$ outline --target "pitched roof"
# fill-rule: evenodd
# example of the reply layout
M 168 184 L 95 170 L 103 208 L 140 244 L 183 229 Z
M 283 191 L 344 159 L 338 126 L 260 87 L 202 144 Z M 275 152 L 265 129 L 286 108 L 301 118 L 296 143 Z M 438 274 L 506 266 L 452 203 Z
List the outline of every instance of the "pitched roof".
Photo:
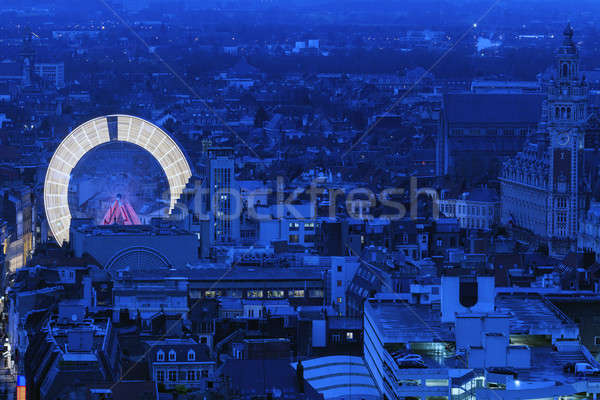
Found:
M 228 70 L 229 74 L 240 76 L 247 75 L 252 75 L 261 72 L 257 68 L 248 63 L 247 59 L 243 56 L 239 61 Z
M 449 123 L 482 124 L 537 124 L 541 118 L 542 104 L 545 95 L 537 94 L 491 94 L 469 93 L 450 93 L 444 95 L 443 102 L 444 116 Z
M 195 354 L 193 362 L 204 362 L 213 361 L 210 357 L 208 347 L 204 344 L 200 344 L 196 343 L 192 340 L 165 339 L 160 341 L 150 341 L 146 343 L 151 347 L 152 351 L 150 351 L 148 355 L 151 361 L 157 361 L 157 353 L 162 350 L 165 355 L 165 361 L 173 361 L 168 359 L 169 352 L 173 350 L 175 352 L 176 356 L 175 362 L 188 362 L 188 351 L 193 350 Z

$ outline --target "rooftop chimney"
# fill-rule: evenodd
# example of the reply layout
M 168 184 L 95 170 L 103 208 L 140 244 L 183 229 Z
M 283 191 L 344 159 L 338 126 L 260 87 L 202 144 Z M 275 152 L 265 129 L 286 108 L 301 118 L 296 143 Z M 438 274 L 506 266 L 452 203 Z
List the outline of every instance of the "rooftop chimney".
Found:
M 298 392 L 300 393 L 304 393 L 304 368 L 301 362 L 302 361 L 298 361 L 296 372 L 298 388 Z

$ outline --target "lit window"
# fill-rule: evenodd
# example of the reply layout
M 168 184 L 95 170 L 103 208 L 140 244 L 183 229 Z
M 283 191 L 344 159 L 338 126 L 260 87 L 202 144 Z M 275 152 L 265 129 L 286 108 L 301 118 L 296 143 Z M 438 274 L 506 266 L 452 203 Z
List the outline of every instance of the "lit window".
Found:
M 342 297 L 338 297 L 337 300 L 338 303 L 342 303 Z
M 448 386 L 449 382 L 448 379 L 426 379 L 426 386 Z
M 353 332 L 347 332 L 346 335 L 346 339 L 349 340 L 353 340 L 354 338 Z
M 304 297 L 304 290 L 291 290 L 288 292 L 288 296 L 291 297 L 295 297 L 297 298 Z
M 263 296 L 263 291 L 261 290 L 249 290 L 247 293 L 247 297 L 250 298 L 262 298 Z

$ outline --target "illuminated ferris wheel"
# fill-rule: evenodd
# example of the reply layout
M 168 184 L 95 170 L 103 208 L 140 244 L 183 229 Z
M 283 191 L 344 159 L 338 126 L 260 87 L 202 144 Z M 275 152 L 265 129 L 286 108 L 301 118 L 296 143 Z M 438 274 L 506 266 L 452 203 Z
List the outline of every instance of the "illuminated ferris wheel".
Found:
M 86 122 L 76 128 L 60 143 L 49 164 L 44 183 L 44 204 L 46 216 L 51 231 L 59 246 L 68 241 L 71 217 L 68 201 L 68 190 L 72 171 L 85 154 L 96 147 L 103 144 L 116 141 L 132 143 L 141 147 L 150 153 L 158 162 L 166 175 L 169 186 L 170 196 L 170 212 L 174 208 L 175 204 L 192 175 L 190 167 L 184 153 L 170 136 L 157 126 L 147 121 L 137 117 L 126 115 L 110 115 L 96 118 Z

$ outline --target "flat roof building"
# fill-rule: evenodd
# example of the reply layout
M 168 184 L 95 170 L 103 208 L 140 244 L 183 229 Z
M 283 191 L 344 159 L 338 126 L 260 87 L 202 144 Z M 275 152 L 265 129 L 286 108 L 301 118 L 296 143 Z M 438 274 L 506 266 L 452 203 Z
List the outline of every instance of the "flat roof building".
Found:
M 94 258 L 109 271 L 127 268 L 131 270 L 149 270 L 161 267 L 172 266 L 183 266 L 198 261 L 198 240 L 197 236 L 187 231 L 165 224 L 143 225 L 108 225 L 98 226 L 87 220 L 79 221 L 74 220 L 71 231 L 71 245 L 76 257 L 81 257 L 86 253 Z
M 594 378 L 576 376 L 564 367 L 569 363 L 586 363 L 598 368 L 598 363 L 586 348 L 580 344 L 578 327 L 548 301 L 538 294 L 499 294 L 491 307 L 480 307 L 481 312 L 475 310 L 478 301 L 458 307 L 453 317 L 444 322 L 440 310 L 449 309 L 443 303 L 457 304 L 447 297 L 461 296 L 461 290 L 469 290 L 466 284 L 456 292 L 442 288 L 442 308 L 435 304 L 412 304 L 397 295 L 376 296 L 364 303 L 364 360 L 378 388 L 387 399 L 399 399 L 410 398 L 513 399 L 568 398 L 578 395 L 596 398 L 600 389 Z M 476 290 L 475 299 L 483 294 Z

